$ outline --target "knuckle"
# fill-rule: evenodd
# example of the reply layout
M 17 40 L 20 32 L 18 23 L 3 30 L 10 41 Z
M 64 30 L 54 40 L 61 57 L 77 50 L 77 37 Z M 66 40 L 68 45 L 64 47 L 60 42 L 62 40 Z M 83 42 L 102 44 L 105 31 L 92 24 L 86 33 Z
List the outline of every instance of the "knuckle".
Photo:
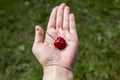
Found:
M 65 21 L 63 24 L 64 27 L 67 27 L 68 25 L 67 21 L 66 23 Z
M 59 23 L 55 25 L 57 26 L 55 27 L 61 27 L 61 24 Z

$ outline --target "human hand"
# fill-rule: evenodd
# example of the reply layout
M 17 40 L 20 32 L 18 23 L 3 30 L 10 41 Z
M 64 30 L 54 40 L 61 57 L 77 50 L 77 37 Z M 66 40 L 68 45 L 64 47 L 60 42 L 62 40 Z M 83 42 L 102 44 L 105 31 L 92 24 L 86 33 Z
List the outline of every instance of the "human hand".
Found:
M 36 25 L 35 34 L 35 39 L 32 50 L 35 56 L 43 67 L 56 66 L 62 67 L 67 69 L 72 70 L 72 69 L 78 46 L 78 36 L 76 31 L 76 27 L 75 18 L 73 13 L 70 13 L 70 10 L 68 6 L 67 7 L 64 3 L 59 6 L 57 6 L 52 10 L 49 20 L 46 33 L 44 38 L 44 32 L 42 28 L 43 27 L 37 26 Z M 64 49 L 60 50 L 58 49 L 54 46 L 54 42 L 57 37 L 59 37 L 59 36 L 63 37 L 66 41 L 67 45 Z

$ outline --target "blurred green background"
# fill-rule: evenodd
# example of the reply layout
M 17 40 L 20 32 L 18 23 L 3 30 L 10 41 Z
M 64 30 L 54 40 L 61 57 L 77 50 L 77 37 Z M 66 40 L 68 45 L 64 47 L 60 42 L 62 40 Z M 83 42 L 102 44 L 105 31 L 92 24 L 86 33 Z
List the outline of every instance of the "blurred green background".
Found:
M 31 48 L 33 43 L 34 37 L 34 26 L 38 24 L 43 25 L 45 30 L 49 17 L 51 11 L 53 7 L 62 3 L 63 2 L 70 6 L 71 10 L 75 15 L 76 17 L 77 29 L 79 37 L 79 49 L 74 69 L 74 72 L 75 80 L 120 80 L 120 0 L 0 0 L 0 80 L 42 80 L 42 75 L 43 75 L 41 66 L 35 58 L 32 53 Z

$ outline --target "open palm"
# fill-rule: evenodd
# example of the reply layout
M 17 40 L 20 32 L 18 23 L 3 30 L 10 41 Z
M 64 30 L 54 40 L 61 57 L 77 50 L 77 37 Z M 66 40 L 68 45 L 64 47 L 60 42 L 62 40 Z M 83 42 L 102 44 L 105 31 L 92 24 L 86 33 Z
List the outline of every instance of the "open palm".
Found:
M 34 54 L 43 67 L 54 66 L 58 66 L 63 67 L 68 69 L 72 69 L 72 68 L 76 54 L 78 46 L 78 38 L 76 30 L 76 26 L 75 21 L 74 14 L 70 13 L 69 7 L 64 4 L 64 3 L 59 6 L 57 6 L 52 10 L 49 20 L 46 33 L 45 38 L 44 37 L 44 32 L 43 30 L 40 26 L 36 26 L 36 30 L 35 39 L 32 50 Z M 67 45 L 64 49 L 60 50 L 58 49 L 54 46 L 54 42 L 57 37 L 59 37 L 59 36 L 63 37 L 66 41 Z

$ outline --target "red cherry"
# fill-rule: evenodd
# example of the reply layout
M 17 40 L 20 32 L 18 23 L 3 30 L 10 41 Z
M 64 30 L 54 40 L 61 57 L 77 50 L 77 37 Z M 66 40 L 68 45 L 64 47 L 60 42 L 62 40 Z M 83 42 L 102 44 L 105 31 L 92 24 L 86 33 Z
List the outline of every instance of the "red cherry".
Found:
M 65 39 L 61 37 L 57 37 L 57 38 L 54 43 L 54 46 L 58 48 L 59 49 L 64 49 L 66 47 L 66 43 Z

